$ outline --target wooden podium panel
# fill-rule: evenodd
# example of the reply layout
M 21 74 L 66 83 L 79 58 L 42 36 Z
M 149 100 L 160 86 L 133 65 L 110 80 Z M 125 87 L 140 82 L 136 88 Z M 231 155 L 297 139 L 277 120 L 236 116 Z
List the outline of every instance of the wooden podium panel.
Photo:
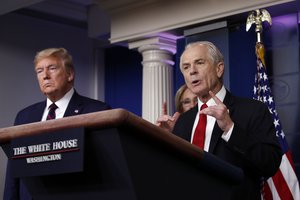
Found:
M 74 128 L 85 128 L 84 168 L 83 172 L 70 173 L 51 175 L 26 177 L 22 179 L 35 199 L 108 199 L 142 200 L 165 199 L 230 199 L 231 193 L 235 186 L 242 180 L 243 176 L 241 169 L 235 167 L 203 151 L 169 132 L 163 130 L 133 114 L 123 109 L 113 109 L 115 110 L 104 111 L 48 121 L 17 126 L 0 129 L 0 141 L 3 148 L 14 138 L 24 137 L 57 131 L 62 129 L 66 130 Z M 5 152 L 10 151 L 6 148 Z

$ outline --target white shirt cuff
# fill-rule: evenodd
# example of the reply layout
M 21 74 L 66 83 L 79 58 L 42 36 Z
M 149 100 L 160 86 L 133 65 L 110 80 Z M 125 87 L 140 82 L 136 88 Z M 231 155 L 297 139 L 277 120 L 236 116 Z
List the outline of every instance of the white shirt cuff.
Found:
M 226 134 L 226 132 L 223 133 L 221 137 L 223 138 L 221 139 L 223 139 L 227 142 L 228 142 L 231 136 L 233 130 L 234 124 L 233 125 Z

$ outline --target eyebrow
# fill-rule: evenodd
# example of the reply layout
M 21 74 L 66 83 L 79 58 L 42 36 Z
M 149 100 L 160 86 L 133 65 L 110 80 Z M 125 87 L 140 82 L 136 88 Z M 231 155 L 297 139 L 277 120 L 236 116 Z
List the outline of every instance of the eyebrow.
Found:
M 36 70 L 38 68 L 48 68 L 54 66 L 58 66 L 55 64 L 50 64 L 46 66 L 36 66 Z
M 199 58 L 194 61 L 195 62 L 201 61 L 205 61 L 207 60 L 203 58 Z

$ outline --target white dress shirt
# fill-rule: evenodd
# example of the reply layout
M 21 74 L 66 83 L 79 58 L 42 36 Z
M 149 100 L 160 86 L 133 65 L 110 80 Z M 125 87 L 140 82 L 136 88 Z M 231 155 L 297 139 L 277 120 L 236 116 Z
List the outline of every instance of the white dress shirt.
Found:
M 214 117 L 207 115 L 207 122 L 205 135 L 204 148 L 205 151 L 209 151 L 210 142 L 212 135 L 213 130 L 216 120 Z M 202 103 L 198 97 L 198 112 L 196 116 L 192 131 L 191 143 L 192 143 L 194 135 L 195 130 L 199 120 L 199 113 L 200 109 L 203 104 L 203 101 Z M 215 95 L 223 102 L 226 94 L 226 90 L 224 86 L 223 86 L 219 92 Z M 223 133 L 222 136 L 223 139 L 228 142 L 228 141 L 230 138 L 233 128 L 234 124 L 227 133 Z M 206 101 L 207 107 L 216 105 L 215 101 L 211 98 L 207 103 Z
M 41 121 L 45 121 L 47 117 L 49 110 L 49 106 L 53 103 L 55 103 L 56 104 L 58 108 L 55 111 L 56 117 L 55 119 L 63 118 L 64 114 L 71 99 L 74 93 L 74 89 L 73 87 L 70 91 L 65 94 L 62 98 L 55 102 L 53 102 L 49 99 L 47 98 L 46 106 L 44 111 L 43 116 Z

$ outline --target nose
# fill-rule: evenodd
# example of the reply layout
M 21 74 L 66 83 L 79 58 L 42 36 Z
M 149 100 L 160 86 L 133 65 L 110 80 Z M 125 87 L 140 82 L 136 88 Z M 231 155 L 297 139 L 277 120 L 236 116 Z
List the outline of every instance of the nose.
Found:
M 41 75 L 41 76 L 44 80 L 49 79 L 49 73 L 48 69 L 45 69 L 45 71 L 44 69 Z
M 190 70 L 190 75 L 193 75 L 197 73 L 197 69 L 195 65 L 193 65 L 195 64 L 191 65 Z

